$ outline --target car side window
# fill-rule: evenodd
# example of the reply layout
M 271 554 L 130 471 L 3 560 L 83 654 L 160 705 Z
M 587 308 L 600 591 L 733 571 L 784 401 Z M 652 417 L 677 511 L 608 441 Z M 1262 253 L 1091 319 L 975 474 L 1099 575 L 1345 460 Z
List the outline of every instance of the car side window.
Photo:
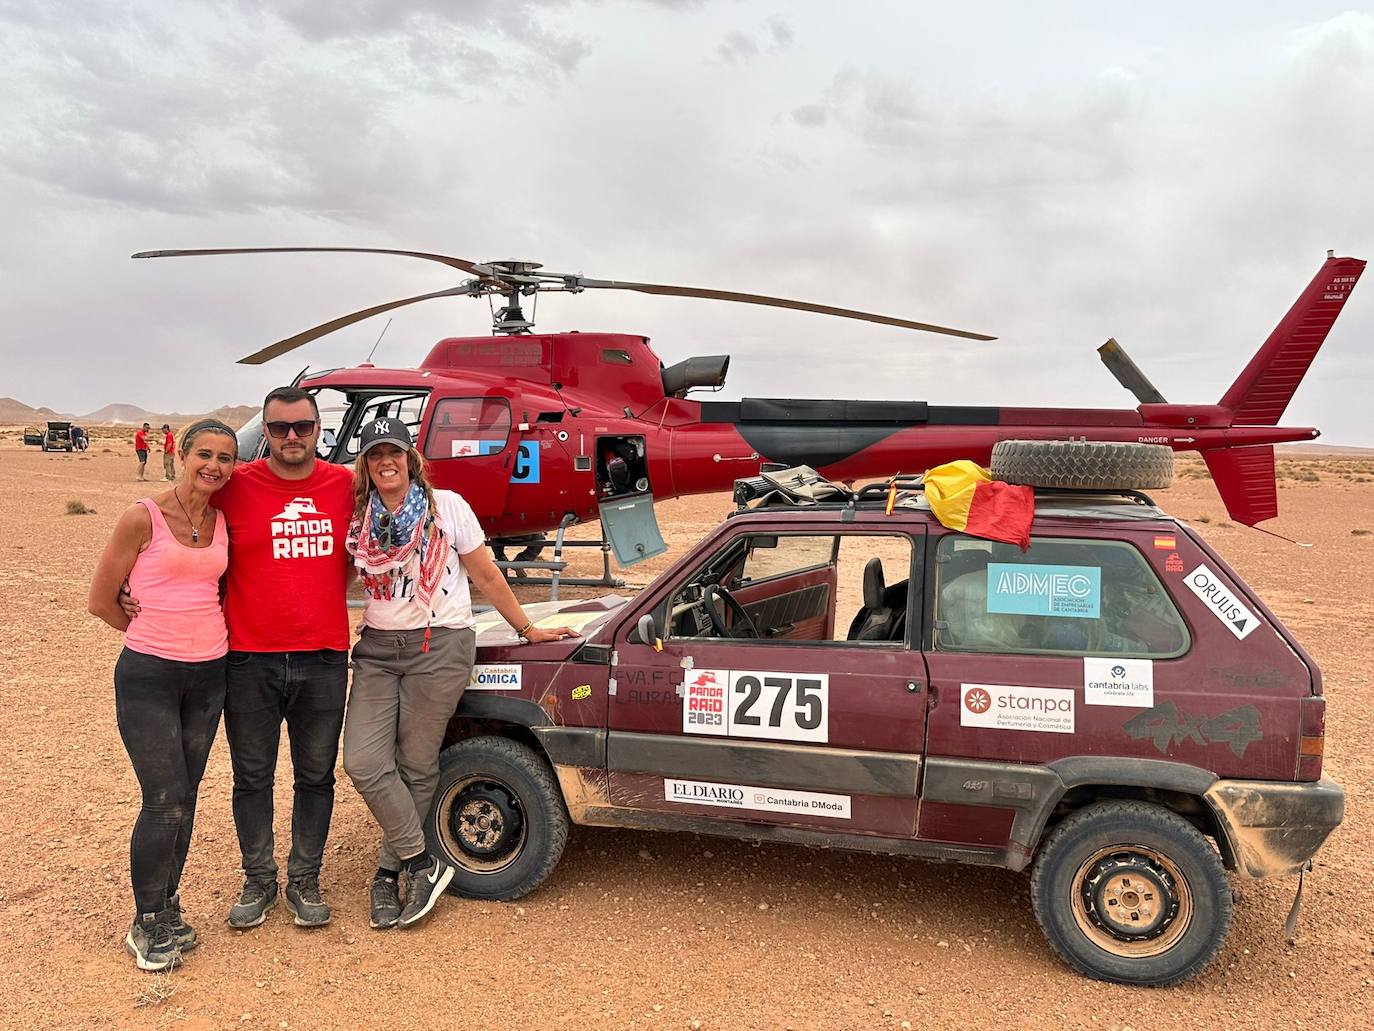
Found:
M 899 534 L 748 534 L 731 539 L 694 571 L 672 596 L 668 609 L 668 638 L 746 639 L 756 643 L 814 644 L 844 642 L 859 646 L 904 647 L 907 640 L 909 584 L 913 550 L 909 537 Z
M 1124 541 L 1033 537 L 1026 553 L 1011 545 L 949 533 L 940 539 L 936 553 L 934 627 L 934 649 L 945 652 L 1081 655 L 1168 658 L 1186 653 L 1190 642 L 1186 624 L 1164 587 L 1136 548 Z

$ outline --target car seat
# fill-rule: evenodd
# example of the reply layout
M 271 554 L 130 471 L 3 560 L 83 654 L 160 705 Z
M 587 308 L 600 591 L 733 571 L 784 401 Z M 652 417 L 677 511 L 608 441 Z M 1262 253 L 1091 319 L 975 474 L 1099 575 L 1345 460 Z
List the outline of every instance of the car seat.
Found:
M 874 556 L 865 564 L 863 578 L 864 605 L 852 620 L 846 639 L 853 641 L 878 641 L 901 640 L 904 634 L 908 587 L 908 581 L 904 580 L 890 587 L 886 586 L 881 560 Z

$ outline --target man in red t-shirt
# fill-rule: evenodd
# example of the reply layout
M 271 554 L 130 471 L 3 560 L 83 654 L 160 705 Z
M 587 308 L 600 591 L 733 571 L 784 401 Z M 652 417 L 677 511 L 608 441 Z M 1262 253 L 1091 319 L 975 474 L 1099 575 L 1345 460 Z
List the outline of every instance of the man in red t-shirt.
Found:
M 174 435 L 169 424 L 163 424 L 162 429 L 164 436 L 163 449 L 164 473 L 166 481 L 175 481 L 176 475 L 174 457 L 176 446 Z
M 149 423 L 145 422 L 140 430 L 136 431 L 134 444 L 138 460 L 138 470 L 137 479 L 141 481 L 145 480 L 145 469 L 149 451 L 148 442 L 148 434 L 151 428 Z
M 286 902 L 299 926 L 328 924 L 331 914 L 319 891 L 319 874 L 333 807 L 336 762 L 346 699 L 350 635 L 345 592 L 354 568 L 343 544 L 354 506 L 351 469 L 316 459 L 320 429 L 318 409 L 312 395 L 295 387 L 281 387 L 268 394 L 262 411 L 270 457 L 238 465 L 229 483 L 215 495 L 215 504 L 226 516 L 230 548 L 224 607 L 229 639 L 225 725 L 233 772 L 233 813 L 242 855 L 246 885 L 229 915 L 230 926 L 241 929 L 258 925 L 279 896 L 273 834 L 273 788 L 282 721 L 287 726 L 294 777 L 292 843 L 287 866 Z

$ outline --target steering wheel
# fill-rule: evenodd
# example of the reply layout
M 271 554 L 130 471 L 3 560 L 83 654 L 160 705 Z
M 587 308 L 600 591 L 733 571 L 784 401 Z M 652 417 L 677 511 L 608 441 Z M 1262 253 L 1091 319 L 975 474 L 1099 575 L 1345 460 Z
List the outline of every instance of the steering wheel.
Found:
M 759 636 L 756 626 L 740 604 L 725 588 L 715 584 L 706 585 L 703 595 L 704 608 L 712 629 L 717 636 L 738 639 L 755 639 Z M 727 609 L 733 617 L 733 625 L 726 626 L 725 616 Z

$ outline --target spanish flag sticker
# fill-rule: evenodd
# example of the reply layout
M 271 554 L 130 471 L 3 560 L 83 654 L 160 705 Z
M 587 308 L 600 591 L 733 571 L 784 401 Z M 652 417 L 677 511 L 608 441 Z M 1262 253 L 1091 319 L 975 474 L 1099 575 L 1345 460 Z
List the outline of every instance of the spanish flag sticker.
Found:
M 1155 536 L 1154 541 L 1154 548 L 1158 550 L 1177 550 L 1176 536 L 1170 535 L 1168 536 Z

